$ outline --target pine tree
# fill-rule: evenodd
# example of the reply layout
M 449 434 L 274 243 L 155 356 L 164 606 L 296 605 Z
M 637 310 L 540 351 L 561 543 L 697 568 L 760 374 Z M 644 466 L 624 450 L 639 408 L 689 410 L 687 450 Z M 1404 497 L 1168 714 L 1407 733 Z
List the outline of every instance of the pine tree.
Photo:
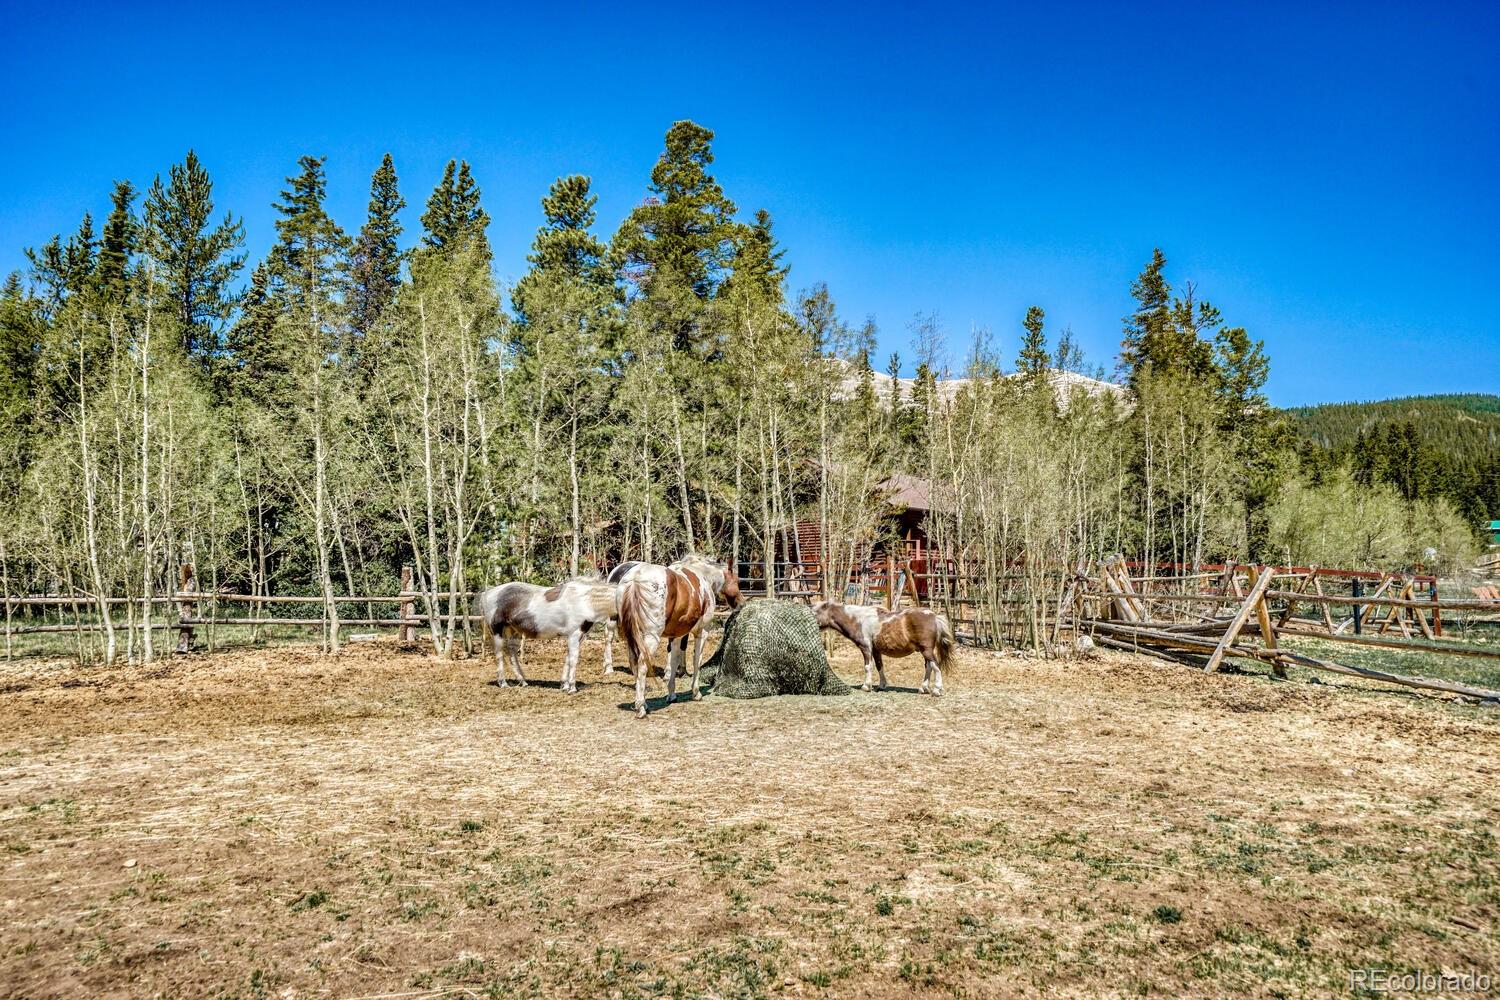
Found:
M 425 250 L 449 257 L 471 247 L 487 262 L 491 255 L 486 233 L 489 217 L 480 204 L 480 190 L 474 180 L 467 161 L 457 162 L 450 160 L 446 165 L 443 177 L 429 198 L 421 220 L 425 231 L 422 241 Z
M 64 250 L 65 271 L 70 292 L 77 293 L 86 290 L 97 273 L 98 257 L 98 243 L 96 238 L 91 214 L 86 212 L 74 237 L 70 239 Z
M 569 282 L 591 290 L 602 301 L 614 301 L 614 278 L 607 261 L 608 247 L 590 231 L 596 220 L 595 205 L 598 198 L 590 193 L 590 179 L 579 174 L 555 180 L 542 202 L 544 223 L 537 233 L 527 257 L 532 269 L 517 283 L 512 295 L 512 301 L 522 326 L 527 324 L 528 300 L 536 298 L 541 285 L 551 282 Z
M 776 242 L 769 213 L 762 208 L 756 212 L 753 223 L 743 228 L 732 264 L 732 272 L 724 284 L 723 294 L 732 294 L 734 290 L 744 288 L 760 300 L 780 306 L 784 299 L 784 280 L 789 269 L 780 263 L 786 252 Z
M 391 155 L 387 152 L 372 178 L 368 217 L 355 242 L 351 257 L 351 287 L 350 318 L 352 328 L 357 338 L 367 335 L 394 301 L 400 282 L 401 269 L 404 256 L 397 243 L 403 230 L 398 215 L 406 203 L 399 193 L 396 173 Z
M 117 182 L 112 193 L 112 207 L 104 227 L 100 253 L 97 279 L 100 287 L 109 300 L 119 303 L 126 301 L 128 273 L 131 258 L 137 248 L 139 232 L 132 208 L 136 192 L 129 180 Z
M 1150 261 L 1132 284 L 1130 292 L 1138 305 L 1125 320 L 1124 334 L 1119 357 L 1119 370 L 1135 385 L 1138 378 L 1149 363 L 1154 339 L 1159 338 L 1171 320 L 1170 311 L 1171 289 L 1164 275 L 1166 259 L 1160 248 L 1154 248 Z
M 214 205 L 211 179 L 192 149 L 181 164 L 171 166 L 166 185 L 158 175 L 148 191 L 145 203 L 143 245 L 155 264 L 155 278 L 160 282 L 165 304 L 178 323 L 183 351 L 207 370 L 223 353 L 223 330 L 238 303 L 234 285 L 245 262 L 243 223 L 227 212 L 216 225 L 212 220 Z
M 283 201 L 272 206 L 282 215 L 275 224 L 279 239 L 270 256 L 271 275 L 290 308 L 316 311 L 336 295 L 343 285 L 347 237 L 325 211 L 326 192 L 325 157 L 304 156 L 299 159 L 300 173 L 287 179 L 290 187 L 281 194 Z
M 272 278 L 269 263 L 263 262 L 255 268 L 241 302 L 241 313 L 227 335 L 227 350 L 229 365 L 218 373 L 223 380 L 219 386 L 221 397 L 237 391 L 245 396 L 275 405 L 281 404 L 291 392 L 287 382 L 292 366 L 290 347 L 285 338 L 277 336 L 278 306 L 272 292 Z
M 708 170 L 714 160 L 711 145 L 715 133 L 690 121 L 678 121 L 666 132 L 665 149 L 651 173 L 650 197 L 628 215 L 614 241 L 624 263 L 626 278 L 639 286 L 669 275 L 669 280 L 685 284 L 701 301 L 711 298 L 727 275 L 743 228 L 733 221 L 737 209 Z
M 11 272 L 0 290 L 0 460 L 13 461 L 18 452 L 27 418 L 33 407 L 33 395 L 37 388 L 32 382 L 34 371 L 40 352 L 41 325 L 38 321 L 37 303 L 23 290 L 19 274 Z
M 1025 333 L 1018 359 L 1018 370 L 1028 385 L 1035 385 L 1044 381 L 1051 360 L 1047 349 L 1044 328 L 1045 311 L 1038 306 L 1033 305 L 1028 308 L 1023 324 Z

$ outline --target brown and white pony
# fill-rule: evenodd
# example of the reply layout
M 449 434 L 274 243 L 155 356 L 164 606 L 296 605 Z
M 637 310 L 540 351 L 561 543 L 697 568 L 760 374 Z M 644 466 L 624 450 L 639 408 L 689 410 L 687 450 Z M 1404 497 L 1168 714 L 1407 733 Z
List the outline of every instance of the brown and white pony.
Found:
M 594 622 L 607 620 L 618 613 L 618 588 L 613 584 L 594 578 L 574 578 L 550 588 L 523 582 L 512 582 L 488 589 L 476 596 L 472 613 L 482 618 L 483 632 L 493 643 L 498 687 L 506 687 L 505 663 L 508 658 L 521 686 L 527 685 L 520 661 L 522 639 L 564 637 L 567 642 L 567 654 L 560 686 L 564 692 L 577 692 L 576 671 L 581 641 Z
M 949 664 L 954 638 L 950 624 L 943 615 L 921 608 L 910 608 L 893 611 L 871 606 L 847 605 L 825 600 L 812 607 L 820 628 L 836 630 L 854 643 L 863 655 L 866 675 L 862 690 L 871 690 L 872 667 L 879 672 L 880 688 L 888 687 L 882 656 L 902 657 L 920 651 L 924 660 L 924 677 L 919 691 L 937 696 L 942 694 L 942 669 Z
M 706 629 L 712 620 L 718 599 L 722 597 L 732 609 L 742 602 L 737 579 L 725 565 L 700 556 L 690 555 L 669 566 L 640 563 L 624 574 L 620 591 L 619 628 L 625 637 L 631 670 L 636 674 L 635 710 L 638 718 L 646 718 L 645 687 L 647 672 L 662 640 L 668 643 L 667 703 L 674 701 L 676 671 L 682 665 L 689 637 L 694 640 L 691 676 L 692 699 L 699 700 L 702 696 L 698 684 L 698 671 Z

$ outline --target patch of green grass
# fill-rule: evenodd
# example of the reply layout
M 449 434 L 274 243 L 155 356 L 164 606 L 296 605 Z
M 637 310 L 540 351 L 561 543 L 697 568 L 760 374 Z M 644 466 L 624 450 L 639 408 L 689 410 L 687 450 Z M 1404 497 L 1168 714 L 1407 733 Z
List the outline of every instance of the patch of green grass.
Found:
M 1168 925 L 1180 923 L 1183 917 L 1183 911 L 1178 907 L 1167 904 L 1161 904 L 1154 908 L 1151 915 L 1153 920 L 1161 924 Z
M 293 912 L 303 912 L 320 907 L 329 900 L 329 894 L 320 888 L 302 893 L 287 906 Z

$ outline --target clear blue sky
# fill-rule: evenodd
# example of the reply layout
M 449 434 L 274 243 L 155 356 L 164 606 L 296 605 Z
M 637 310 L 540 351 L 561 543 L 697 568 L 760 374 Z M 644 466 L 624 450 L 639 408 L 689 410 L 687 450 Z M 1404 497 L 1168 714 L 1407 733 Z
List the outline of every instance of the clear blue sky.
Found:
M 1023 4 L 944 12 L 939 5 L 596 5 L 329 4 L 192 6 L 7 2 L 0 169 L 0 273 L 23 265 L 22 248 L 74 228 L 84 209 L 102 218 L 114 178 L 146 184 L 193 146 L 215 178 L 219 205 L 245 217 L 252 258 L 273 239 L 271 204 L 301 153 L 327 154 L 333 215 L 350 231 L 362 223 L 370 175 L 387 149 L 395 156 L 412 228 L 448 157 L 468 158 L 483 189 L 501 278 L 519 275 L 549 181 L 571 171 L 594 177 L 604 236 L 642 196 L 667 126 L 688 117 L 717 130 L 717 175 L 744 212 L 771 210 L 798 288 L 824 279 L 848 318 L 877 317 L 883 349 L 911 358 L 906 326 L 915 312 L 939 312 L 958 359 L 975 324 L 992 328 L 1010 362 L 1026 305 L 1043 305 L 1051 332 L 1070 325 L 1093 361 L 1112 367 L 1131 279 L 1157 244 L 1168 254 L 1173 282 L 1191 278 L 1228 318 L 1265 340 L 1273 361 L 1271 398 L 1280 405 L 1442 391 L 1500 391 L 1500 3 Z

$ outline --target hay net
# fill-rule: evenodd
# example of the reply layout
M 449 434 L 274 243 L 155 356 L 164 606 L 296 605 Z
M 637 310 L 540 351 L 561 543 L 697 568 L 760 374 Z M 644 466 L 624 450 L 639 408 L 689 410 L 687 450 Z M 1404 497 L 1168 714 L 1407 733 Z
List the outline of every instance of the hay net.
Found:
M 712 657 L 701 667 L 700 678 L 711 686 L 715 694 L 732 698 L 757 698 L 780 694 L 847 695 L 851 690 L 830 668 L 815 617 L 809 607 L 795 602 L 758 598 L 741 606 L 727 620 L 721 642 Z

